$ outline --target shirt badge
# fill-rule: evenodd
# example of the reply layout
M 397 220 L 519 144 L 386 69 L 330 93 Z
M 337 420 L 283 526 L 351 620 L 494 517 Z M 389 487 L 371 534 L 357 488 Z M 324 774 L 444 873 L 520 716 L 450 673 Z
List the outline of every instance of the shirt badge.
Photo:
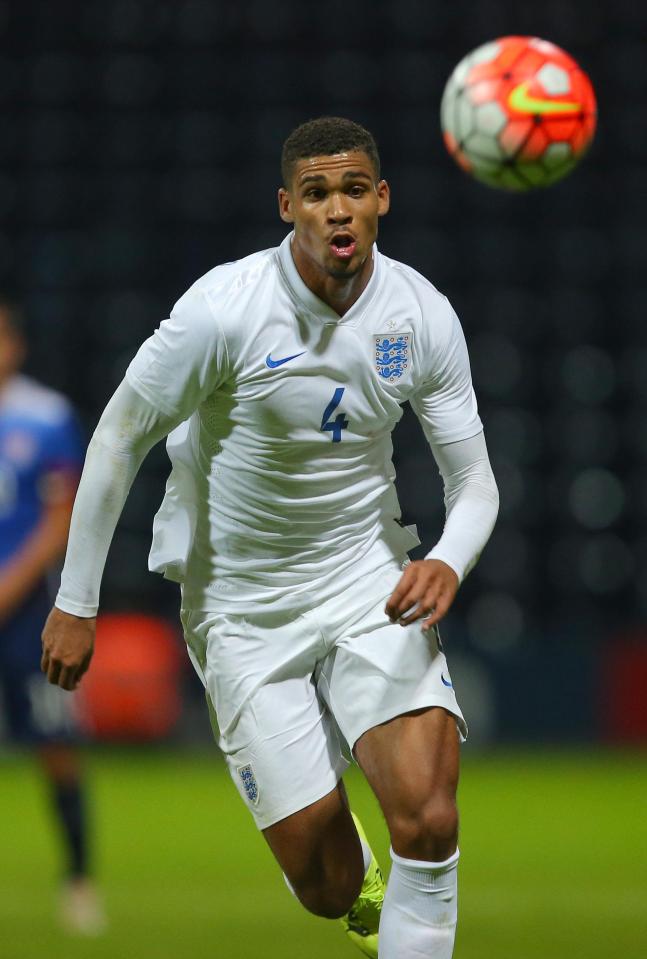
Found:
M 393 382 L 403 376 L 410 366 L 411 360 L 411 349 L 412 333 L 406 333 L 386 334 L 382 333 L 373 335 L 374 347 L 375 368 L 379 376 L 389 382 Z
M 239 775 L 246 795 L 249 802 L 255 805 L 259 803 L 259 791 L 251 763 L 237 769 Z

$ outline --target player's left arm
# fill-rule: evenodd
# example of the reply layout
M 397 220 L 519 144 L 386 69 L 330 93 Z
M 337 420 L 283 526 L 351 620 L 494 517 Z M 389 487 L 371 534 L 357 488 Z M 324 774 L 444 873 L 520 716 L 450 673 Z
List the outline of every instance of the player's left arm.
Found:
M 48 572 L 64 554 L 68 534 L 74 496 L 79 474 L 70 470 L 58 470 L 45 475 L 42 494 L 43 500 L 42 513 L 37 525 L 14 556 L 0 568 L 0 623 L 7 620 L 25 600 Z
M 497 487 L 489 461 L 483 431 L 475 436 L 446 445 L 432 444 L 432 451 L 444 482 L 446 515 L 446 520 L 442 536 L 424 560 L 411 562 L 406 568 L 394 592 L 386 604 L 386 611 L 390 618 L 405 625 L 422 618 L 424 627 L 428 628 L 440 621 L 450 608 L 461 582 L 475 564 L 493 529 L 498 511 L 499 500 Z
M 472 385 L 467 348 L 458 319 L 446 299 L 434 319 L 436 341 L 424 354 L 430 357 L 430 368 L 410 402 L 420 421 L 443 479 L 445 495 L 446 521 L 441 538 L 424 559 L 408 565 L 386 605 L 386 612 L 390 619 L 406 625 L 420 619 L 425 629 L 433 626 L 447 613 L 465 576 L 475 564 L 493 529 L 498 511 L 498 491 L 490 464 Z

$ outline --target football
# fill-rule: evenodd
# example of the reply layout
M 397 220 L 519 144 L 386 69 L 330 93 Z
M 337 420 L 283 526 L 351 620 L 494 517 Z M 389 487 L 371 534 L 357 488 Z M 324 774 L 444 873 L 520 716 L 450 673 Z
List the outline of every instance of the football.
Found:
M 461 60 L 447 81 L 441 102 L 441 124 L 446 147 L 453 158 L 469 174 L 492 187 L 513 191 L 522 191 L 549 186 L 570 172 L 586 152 L 593 138 L 597 116 L 595 94 L 589 78 L 570 55 L 551 42 L 534 37 L 507 36 L 482 45 Z

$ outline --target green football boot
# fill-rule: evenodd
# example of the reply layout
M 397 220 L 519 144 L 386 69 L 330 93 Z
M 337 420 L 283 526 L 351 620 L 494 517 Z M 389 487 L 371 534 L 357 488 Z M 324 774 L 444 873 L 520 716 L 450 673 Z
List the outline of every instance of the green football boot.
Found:
M 372 859 L 365 877 L 359 896 L 347 914 L 340 920 L 350 939 L 364 955 L 377 959 L 378 955 L 378 930 L 385 889 L 385 883 L 380 868 L 374 855 Z M 352 814 L 357 829 L 363 841 L 370 847 L 362 826 L 355 814 Z

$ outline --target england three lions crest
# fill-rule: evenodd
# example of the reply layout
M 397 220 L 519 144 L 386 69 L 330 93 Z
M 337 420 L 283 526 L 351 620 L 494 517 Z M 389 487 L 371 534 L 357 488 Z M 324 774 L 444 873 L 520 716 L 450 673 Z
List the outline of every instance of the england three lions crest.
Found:
M 256 805 L 259 799 L 259 792 L 257 782 L 251 764 L 248 764 L 242 767 L 238 767 L 237 771 L 239 775 L 246 795 L 249 802 Z
M 409 369 L 411 362 L 411 349 L 412 333 L 398 333 L 396 334 L 377 334 L 373 336 L 374 346 L 375 368 L 379 376 L 389 382 L 393 382 L 401 377 Z

